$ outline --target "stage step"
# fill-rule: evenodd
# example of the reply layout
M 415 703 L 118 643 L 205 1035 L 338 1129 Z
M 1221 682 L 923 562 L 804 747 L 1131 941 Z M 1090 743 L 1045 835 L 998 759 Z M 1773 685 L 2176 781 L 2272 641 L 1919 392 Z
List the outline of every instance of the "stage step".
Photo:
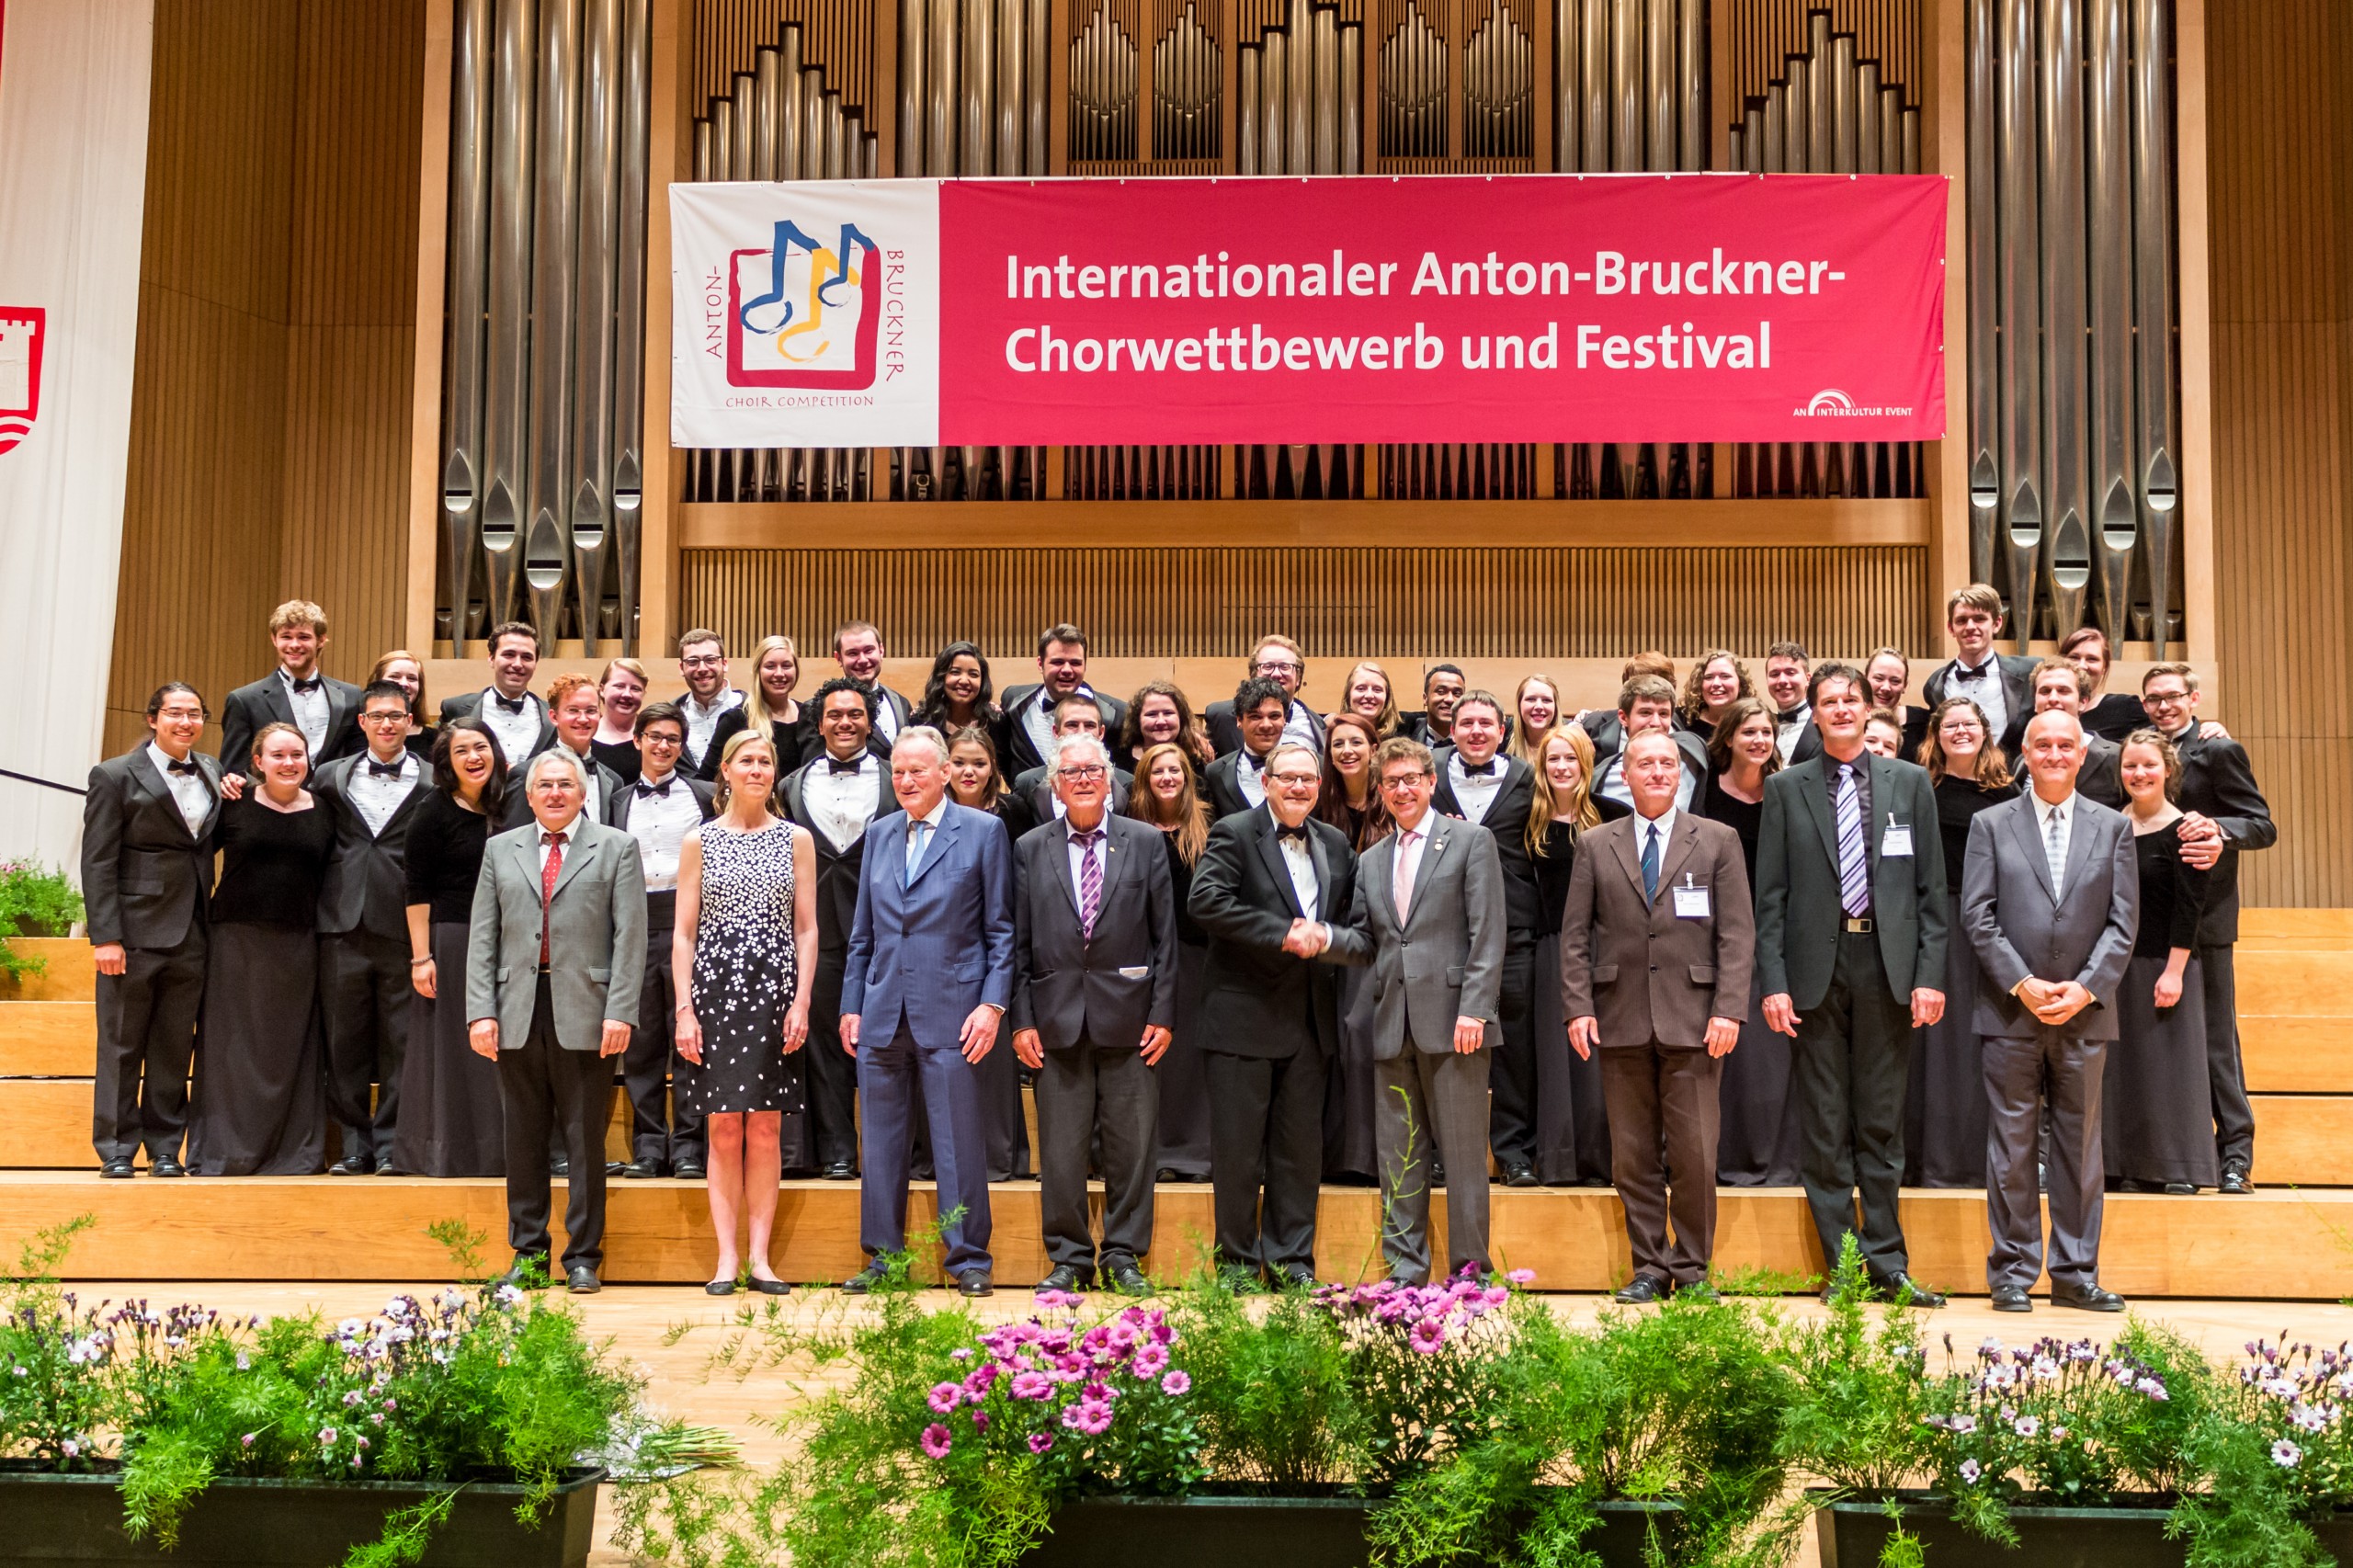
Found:
M 84 938 L 46 938 L 9 937 L 10 949 L 21 956 L 40 958 L 46 962 L 46 972 L 13 982 L 0 976 L 0 1000 L 63 1001 L 91 1001 L 96 995 L 96 971 L 91 945 Z
M 96 1003 L 85 1001 L 0 1001 L 0 1077 L 88 1077 L 95 1072 L 97 1031 Z
M 2353 908 L 2245 908 L 2240 914 L 2239 945 L 2243 949 L 2256 947 L 2353 947 Z

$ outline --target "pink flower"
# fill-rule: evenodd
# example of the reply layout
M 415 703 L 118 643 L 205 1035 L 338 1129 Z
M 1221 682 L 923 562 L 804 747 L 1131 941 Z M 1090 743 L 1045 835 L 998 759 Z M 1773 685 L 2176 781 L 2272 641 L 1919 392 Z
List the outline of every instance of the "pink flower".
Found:
M 952 1413 L 961 1402 L 963 1390 L 957 1382 L 942 1382 L 934 1386 L 927 1398 L 928 1406 L 937 1414 L 945 1415 Z
M 1131 1370 L 1140 1380 L 1148 1381 L 1157 1377 L 1166 1369 L 1170 1355 L 1165 1347 L 1154 1343 L 1148 1343 L 1139 1348 L 1131 1358 Z
M 1054 1439 L 1048 1434 L 1042 1432 L 1031 1434 L 1028 1440 L 1028 1445 L 1033 1455 L 1043 1455 L 1053 1447 Z
M 1534 1270 L 1524 1268 L 1518 1268 L 1508 1272 L 1506 1278 L 1511 1285 L 1524 1287 L 1532 1283 L 1536 1277 Z
M 1188 1392 L 1191 1386 L 1189 1376 L 1181 1369 L 1175 1369 L 1165 1374 L 1160 1381 L 1163 1392 L 1173 1397 L 1179 1397 Z
M 1042 1401 L 1049 1397 L 1054 1386 L 1052 1380 L 1041 1373 L 1025 1370 L 1015 1377 L 1009 1389 L 1013 1398 L 1027 1401 Z
M 944 1426 L 935 1423 L 926 1427 L 921 1437 L 921 1446 L 925 1453 L 935 1460 L 943 1459 L 949 1453 L 952 1444 L 951 1435 Z
M 1443 1322 L 1435 1317 L 1425 1317 L 1415 1324 L 1410 1333 L 1409 1340 L 1412 1350 L 1424 1355 L 1435 1354 L 1444 1343 L 1445 1332 Z
M 1088 1399 L 1065 1406 L 1060 1420 L 1064 1426 L 1090 1436 L 1098 1435 L 1108 1427 L 1112 1414 L 1110 1405 L 1103 1401 Z

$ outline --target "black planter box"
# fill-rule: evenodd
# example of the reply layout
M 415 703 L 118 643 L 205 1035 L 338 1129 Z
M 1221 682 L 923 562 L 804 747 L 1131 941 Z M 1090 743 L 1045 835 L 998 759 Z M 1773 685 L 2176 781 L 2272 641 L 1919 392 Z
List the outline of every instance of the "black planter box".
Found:
M 2018 1550 L 1975 1535 L 1952 1519 L 1949 1499 L 1924 1492 L 1895 1493 L 1903 1506 L 1903 1528 L 1921 1541 L 1928 1568 L 2183 1568 L 2188 1542 L 2164 1536 L 2172 1500 L 2157 1496 L 2120 1497 L 2113 1507 L 2013 1506 L 2008 1516 L 2020 1541 Z M 1846 1494 L 1816 1511 L 1821 1568 L 1875 1568 L 1893 1527 L 1878 1494 Z
M 379 1539 L 387 1516 L 452 1489 L 447 1484 L 392 1482 L 322 1482 L 218 1478 L 187 1508 L 176 1548 L 166 1552 L 152 1540 L 133 1540 L 124 1534 L 119 1477 L 111 1473 L 57 1475 L 19 1463 L 0 1464 L 0 1568 L 336 1568 L 353 1548 Z M 590 1549 L 601 1470 L 582 1470 L 563 1480 L 537 1526 L 526 1526 L 514 1513 L 527 1489 L 512 1483 L 487 1481 L 464 1483 L 449 1516 L 432 1533 L 419 1568 L 584 1568 Z
M 1371 1558 L 1365 1536 L 1366 1518 L 1380 1500 L 1334 1494 L 1294 1496 L 1197 1494 L 1183 1498 L 1095 1497 L 1070 1502 L 1056 1511 L 1051 1533 L 1024 1557 L 1025 1568 L 1366 1568 Z M 1607 1568 L 1641 1568 L 1652 1516 L 1677 1511 L 1673 1504 L 1600 1503 L 1601 1524 L 1584 1540 Z

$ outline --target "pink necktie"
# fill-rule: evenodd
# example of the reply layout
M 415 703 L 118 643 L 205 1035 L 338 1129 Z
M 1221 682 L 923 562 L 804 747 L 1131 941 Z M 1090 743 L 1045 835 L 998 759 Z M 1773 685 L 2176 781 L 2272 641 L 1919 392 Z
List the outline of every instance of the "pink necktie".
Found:
M 1407 830 L 1400 832 L 1396 860 L 1395 891 L 1396 913 L 1401 927 L 1406 923 L 1410 905 L 1415 862 L 1408 858 L 1409 852 L 1424 835 L 1415 831 Z

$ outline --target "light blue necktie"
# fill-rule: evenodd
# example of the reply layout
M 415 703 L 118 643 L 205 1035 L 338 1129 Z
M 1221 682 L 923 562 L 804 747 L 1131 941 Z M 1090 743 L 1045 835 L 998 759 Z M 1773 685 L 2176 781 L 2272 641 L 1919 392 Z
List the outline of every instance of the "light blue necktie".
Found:
M 926 835 L 930 829 L 930 824 L 918 820 L 911 823 L 908 835 L 908 851 L 904 868 L 903 885 L 911 885 L 923 856 Z

